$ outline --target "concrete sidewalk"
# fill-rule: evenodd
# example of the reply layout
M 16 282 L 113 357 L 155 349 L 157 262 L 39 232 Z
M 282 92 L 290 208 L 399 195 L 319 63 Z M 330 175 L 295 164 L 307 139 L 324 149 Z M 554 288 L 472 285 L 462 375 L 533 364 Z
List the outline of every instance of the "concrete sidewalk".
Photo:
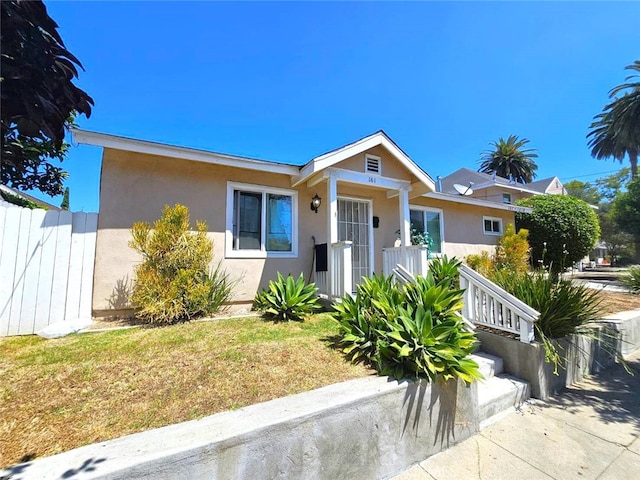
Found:
M 629 376 L 621 366 L 617 365 L 589 378 L 550 401 L 530 403 L 519 411 L 508 415 L 471 438 L 422 462 L 393 479 L 406 480 L 493 479 L 500 480 L 525 479 L 529 480 L 544 479 L 591 479 L 612 480 L 640 478 L 640 350 L 627 359 L 636 376 Z

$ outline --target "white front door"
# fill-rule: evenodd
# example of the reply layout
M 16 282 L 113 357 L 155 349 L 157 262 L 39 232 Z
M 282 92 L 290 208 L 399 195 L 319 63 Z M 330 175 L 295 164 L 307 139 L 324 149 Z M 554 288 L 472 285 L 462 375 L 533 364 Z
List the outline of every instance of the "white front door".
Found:
M 371 227 L 371 203 L 368 201 L 338 198 L 338 241 L 352 241 L 352 257 L 353 283 L 354 287 L 360 283 L 362 278 L 369 276 L 373 273 L 372 256 L 372 237 L 370 229 Z

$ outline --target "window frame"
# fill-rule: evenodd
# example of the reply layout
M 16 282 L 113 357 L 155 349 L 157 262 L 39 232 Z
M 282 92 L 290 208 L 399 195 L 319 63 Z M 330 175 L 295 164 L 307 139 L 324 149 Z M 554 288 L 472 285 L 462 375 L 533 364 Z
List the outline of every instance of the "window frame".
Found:
M 225 243 L 225 258 L 298 258 L 298 191 L 275 187 L 253 184 L 234 182 L 228 181 L 227 186 L 226 220 Z M 261 210 L 261 230 L 260 249 L 240 249 L 236 250 L 233 248 L 234 194 L 235 191 L 258 193 L 262 193 Z M 283 195 L 291 197 L 291 204 L 292 208 L 291 217 L 291 251 L 266 251 L 267 223 L 267 194 Z
M 445 239 L 444 218 L 444 214 L 443 209 L 439 208 L 419 205 L 413 205 L 409 204 L 409 210 L 421 211 L 423 215 L 423 221 L 426 226 L 425 212 L 439 213 L 440 238 L 440 252 L 429 252 L 430 257 L 442 257 L 445 253 L 445 246 L 446 244 Z
M 482 216 L 482 227 L 484 235 L 493 236 L 502 236 L 504 229 L 503 223 L 503 219 L 500 217 Z M 499 232 L 495 232 L 492 230 L 488 232 L 485 228 L 485 221 L 491 221 L 493 227 L 493 222 L 496 221 L 499 223 Z
M 511 193 L 506 192 L 502 192 L 502 203 L 505 204 L 512 204 L 512 197 Z M 508 198 L 508 201 L 505 201 L 505 198 Z

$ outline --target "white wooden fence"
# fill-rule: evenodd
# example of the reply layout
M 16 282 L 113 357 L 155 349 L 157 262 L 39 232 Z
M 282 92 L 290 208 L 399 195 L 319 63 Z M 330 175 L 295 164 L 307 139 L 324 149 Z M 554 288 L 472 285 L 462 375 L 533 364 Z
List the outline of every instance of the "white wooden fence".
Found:
M 33 334 L 53 322 L 83 318 L 91 318 L 91 308 L 96 237 L 98 214 L 50 211 L 9 206 L 4 201 L 0 207 L 0 336 Z

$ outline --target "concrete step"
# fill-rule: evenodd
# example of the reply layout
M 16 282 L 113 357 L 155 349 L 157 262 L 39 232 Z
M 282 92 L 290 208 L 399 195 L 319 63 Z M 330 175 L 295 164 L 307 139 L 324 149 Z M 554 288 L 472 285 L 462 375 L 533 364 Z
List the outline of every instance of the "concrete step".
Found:
M 478 363 L 481 372 L 486 379 L 488 379 L 499 374 L 503 373 L 503 362 L 502 358 L 484 353 L 485 352 L 477 352 L 470 357 Z
M 478 387 L 479 417 L 481 429 L 489 425 L 500 419 L 504 415 L 513 411 L 530 398 L 530 386 L 528 382 L 511 376 L 501 374 L 479 382 Z

